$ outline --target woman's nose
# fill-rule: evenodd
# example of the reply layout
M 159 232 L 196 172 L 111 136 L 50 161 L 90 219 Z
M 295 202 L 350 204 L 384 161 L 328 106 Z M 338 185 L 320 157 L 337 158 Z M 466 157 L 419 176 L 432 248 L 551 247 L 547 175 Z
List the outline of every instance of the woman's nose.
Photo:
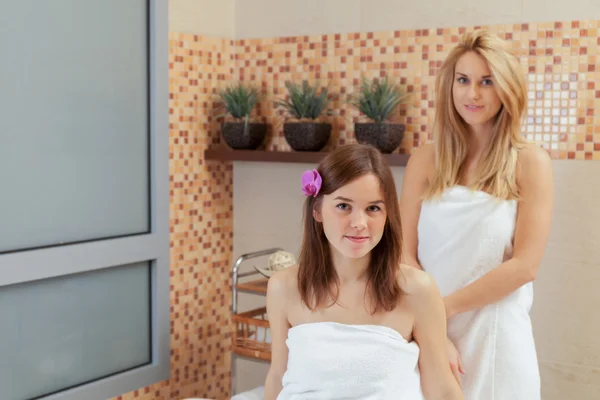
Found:
M 362 211 L 360 211 L 353 213 L 353 214 L 351 222 L 352 228 L 359 230 L 364 229 L 366 225 L 366 217 Z
M 471 84 L 469 90 L 469 96 L 473 99 L 478 99 L 480 96 L 480 90 L 478 85 L 476 84 Z

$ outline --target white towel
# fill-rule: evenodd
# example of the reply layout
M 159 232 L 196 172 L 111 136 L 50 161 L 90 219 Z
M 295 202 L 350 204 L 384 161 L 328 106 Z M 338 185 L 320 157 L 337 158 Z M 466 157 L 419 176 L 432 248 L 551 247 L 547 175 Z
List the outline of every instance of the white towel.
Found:
M 454 293 L 498 266 L 512 255 L 517 211 L 517 202 L 498 199 L 484 192 L 470 190 L 462 185 L 447 189 L 440 200 L 427 201 L 422 204 L 418 229 L 418 258 L 424 270 L 432 274 L 444 296 Z M 461 355 L 465 371 L 462 381 L 466 400 L 540 400 L 540 380 L 536 353 L 529 313 L 533 299 L 532 283 L 528 283 L 498 302 L 479 309 L 456 315 L 448 320 L 448 335 L 456 345 Z
M 372 325 L 349 325 L 330 322 L 301 324 L 291 328 L 288 333 L 287 345 L 289 350 L 287 370 L 282 380 L 283 388 L 277 400 L 396 400 L 400 399 L 413 400 L 422 400 L 418 368 L 419 348 L 415 342 L 408 342 L 396 331 L 388 327 Z
M 258 387 L 253 389 L 245 392 L 234 395 L 231 399 L 232 400 L 264 400 L 264 386 L 260 386 Z
M 511 255 L 517 208 L 516 201 L 501 201 L 484 192 L 474 191 L 462 186 L 455 186 L 446 191 L 440 200 L 427 201 L 422 204 L 418 228 L 418 257 L 424 269 L 434 275 L 442 295 L 446 296 L 465 286 L 496 267 Z

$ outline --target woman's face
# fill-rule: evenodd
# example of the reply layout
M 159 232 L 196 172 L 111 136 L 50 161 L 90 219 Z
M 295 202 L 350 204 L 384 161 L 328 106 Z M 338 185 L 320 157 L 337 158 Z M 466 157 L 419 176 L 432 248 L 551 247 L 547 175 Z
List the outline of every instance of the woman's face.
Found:
M 456 64 L 454 80 L 452 91 L 454 106 L 459 114 L 469 126 L 478 130 L 492 127 L 496 116 L 501 108 L 502 104 L 495 87 L 490 69 L 485 59 L 480 55 L 474 52 L 467 52 L 459 58 Z
M 355 259 L 364 257 L 377 245 L 382 238 L 387 218 L 386 206 L 384 200 L 384 195 L 381 189 L 379 181 L 374 174 L 365 174 L 328 195 L 324 195 L 319 210 L 314 212 L 314 218 L 322 223 L 325 234 L 333 250 L 337 252 L 342 256 Z

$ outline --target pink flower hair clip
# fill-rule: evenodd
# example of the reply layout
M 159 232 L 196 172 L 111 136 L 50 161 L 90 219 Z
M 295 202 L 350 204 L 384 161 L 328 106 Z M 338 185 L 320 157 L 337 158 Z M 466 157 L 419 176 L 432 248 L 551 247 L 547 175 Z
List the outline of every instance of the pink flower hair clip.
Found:
M 320 191 L 322 183 L 322 179 L 320 175 L 316 169 L 308 170 L 303 173 L 301 178 L 302 184 L 302 189 L 303 193 L 307 196 L 311 196 L 316 197 Z

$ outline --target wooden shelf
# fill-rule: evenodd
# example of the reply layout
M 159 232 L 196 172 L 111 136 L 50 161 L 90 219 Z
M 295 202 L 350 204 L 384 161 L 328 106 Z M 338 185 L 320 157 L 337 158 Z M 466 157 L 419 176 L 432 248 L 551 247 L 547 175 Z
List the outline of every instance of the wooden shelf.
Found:
M 263 162 L 306 163 L 315 164 L 319 162 L 326 156 L 327 152 L 301 152 L 295 151 L 283 152 L 259 150 L 235 150 L 222 146 L 216 147 L 205 150 L 205 159 L 216 161 L 240 161 Z M 407 154 L 385 154 L 390 166 L 405 166 L 410 156 Z
M 260 294 L 267 294 L 267 289 L 268 279 L 266 278 L 245 282 L 237 283 L 236 287 L 238 291 Z

